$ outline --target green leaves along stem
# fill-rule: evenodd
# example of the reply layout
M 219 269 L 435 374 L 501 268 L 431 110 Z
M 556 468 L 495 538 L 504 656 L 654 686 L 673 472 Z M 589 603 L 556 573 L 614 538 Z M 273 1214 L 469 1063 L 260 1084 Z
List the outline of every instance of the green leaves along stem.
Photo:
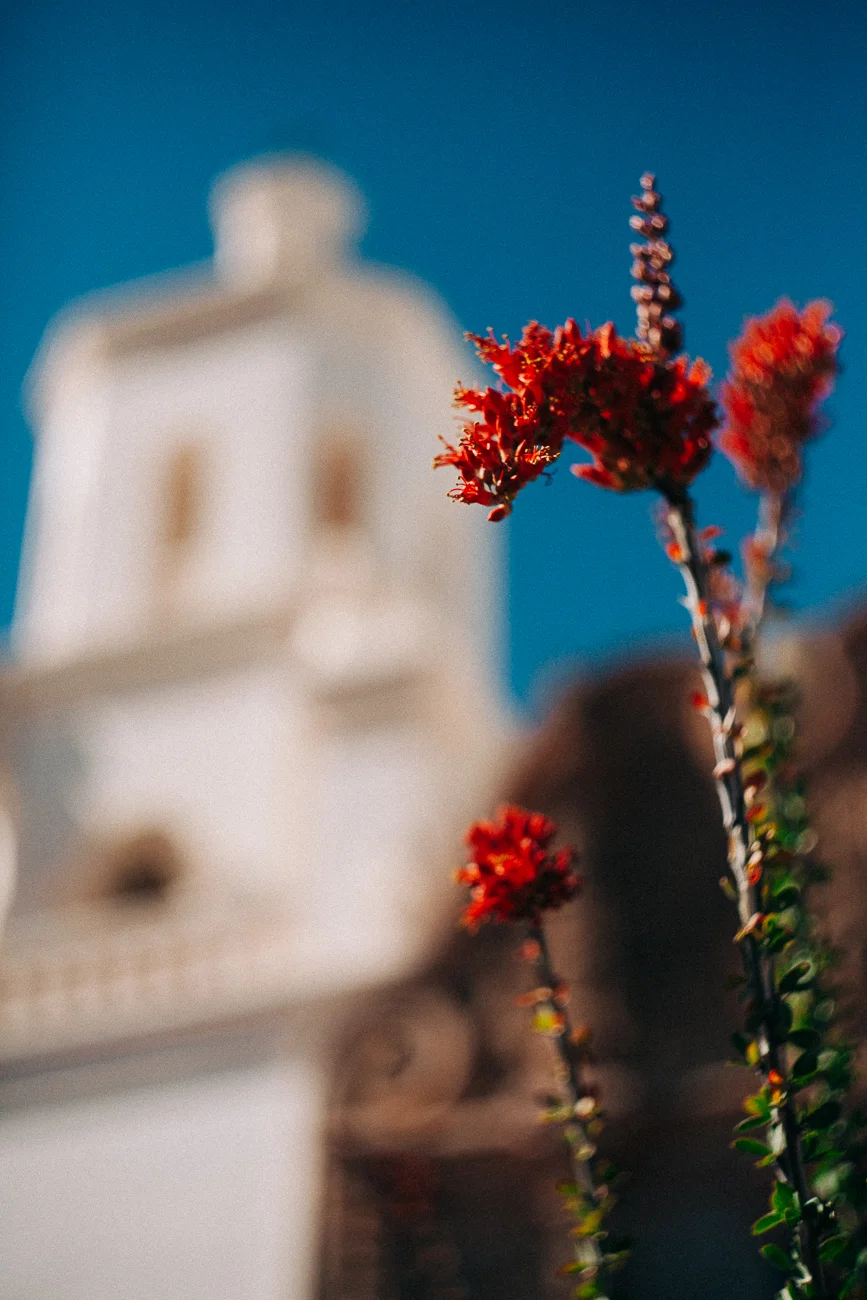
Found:
M 812 858 L 816 841 L 809 824 L 804 788 L 793 767 L 794 699 L 790 687 L 757 688 L 744 725 L 743 771 L 757 792 L 749 812 L 754 837 L 751 856 L 761 911 L 751 933 L 760 953 L 772 960 L 775 979 L 774 1007 L 770 1016 L 762 1013 L 748 984 L 741 996 L 747 1004 L 746 1033 L 732 1036 L 741 1061 L 762 1073 L 762 1085 L 745 1100 L 746 1118 L 738 1124 L 734 1147 L 778 1169 L 769 1211 L 752 1226 L 755 1236 L 781 1229 L 785 1243 L 769 1242 L 762 1247 L 763 1257 L 790 1276 L 780 1300 L 806 1300 L 823 1294 L 802 1256 L 803 1226 L 809 1223 L 818 1251 L 825 1295 L 862 1300 L 867 1294 L 867 1120 L 846 1105 L 852 1082 L 852 1050 L 835 1025 L 836 995 L 831 979 L 833 952 L 821 936 L 808 906 L 811 886 L 827 880 L 830 872 Z M 797 1195 L 788 1173 L 784 1106 L 793 1114 L 806 1178 L 805 1199 Z M 773 1050 L 781 1069 L 770 1069 L 761 1042 L 762 1026 L 770 1026 Z M 745 1136 L 764 1129 L 764 1138 Z

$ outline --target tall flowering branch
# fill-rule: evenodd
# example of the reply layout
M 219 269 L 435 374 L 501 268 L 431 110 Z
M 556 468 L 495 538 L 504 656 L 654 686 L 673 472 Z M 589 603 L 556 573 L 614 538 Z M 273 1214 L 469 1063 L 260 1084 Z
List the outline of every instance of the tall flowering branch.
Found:
M 817 430 L 816 404 L 826 393 L 836 368 L 834 354 L 840 333 L 827 325 L 828 304 L 813 304 L 800 316 L 790 303 L 782 303 L 767 319 L 752 321 L 744 338 L 733 346 L 734 373 L 722 392 L 729 421 L 720 441 L 752 485 L 764 488 L 768 502 L 748 556 L 748 599 L 738 607 L 717 608 L 712 551 L 702 545 L 696 531 L 693 502 L 684 486 L 663 481 L 659 485 L 667 507 L 666 519 L 674 539 L 667 552 L 683 574 L 694 638 L 700 655 L 706 694 L 701 705 L 711 724 L 715 756 L 714 774 L 727 836 L 729 866 L 740 917 L 739 941 L 745 966 L 752 1054 L 763 1081 L 760 1104 L 766 1107 L 772 1144 L 761 1153 L 777 1167 L 777 1198 L 786 1204 L 789 1218 L 781 1219 L 794 1230 L 789 1254 L 774 1246 L 765 1249 L 790 1273 L 795 1294 L 823 1297 L 831 1294 L 826 1283 L 822 1244 L 833 1232 L 833 1212 L 811 1187 L 797 1097 L 802 1076 L 787 1047 L 794 1023 L 777 971 L 778 957 L 791 945 L 793 936 L 763 879 L 773 866 L 774 837 L 756 833 L 762 804 L 755 798 L 769 777 L 762 767 L 746 770 L 734 685 L 735 675 L 750 676 L 750 652 L 764 609 L 764 599 L 780 537 L 786 496 L 800 476 L 800 446 Z M 654 212 L 659 210 L 659 195 L 653 194 Z M 739 1138 L 737 1142 L 756 1145 L 753 1139 Z
M 739 943 L 745 966 L 746 1035 L 735 1036 L 745 1059 L 762 1076 L 759 1091 L 749 1099 L 737 1144 L 777 1171 L 770 1212 L 753 1228 L 758 1234 L 783 1225 L 788 1234 L 787 1250 L 772 1241 L 762 1252 L 789 1275 L 781 1300 L 828 1300 L 867 1295 L 867 1127 L 856 1117 L 844 1118 L 840 1106 L 851 1076 L 849 1048 L 828 1028 L 827 955 L 803 903 L 805 888 L 817 878 L 800 831 L 791 826 L 798 798 L 787 787 L 779 717 L 770 718 L 770 745 L 748 743 L 744 724 L 774 710 L 754 676 L 753 653 L 801 470 L 803 445 L 823 426 L 819 409 L 837 371 L 836 353 L 841 335 L 825 302 L 798 311 L 784 300 L 766 317 L 752 321 L 732 350 L 733 368 L 722 394 L 727 424 L 719 442 L 748 484 L 762 493 L 759 525 L 745 550 L 746 587 L 743 593 L 727 568 L 728 557 L 711 544 L 717 530 L 698 531 L 689 487 L 711 457 L 710 435 L 719 422 L 705 365 L 677 355 L 683 335 L 674 313 L 682 301 L 669 276 L 673 255 L 655 177 L 647 173 L 631 224 L 646 242 L 632 245 L 638 340 L 621 339 L 610 324 L 583 335 L 573 320 L 554 332 L 532 323 L 517 344 L 476 336 L 477 348 L 506 389 L 458 390 L 457 403 L 476 417 L 465 423 L 458 446 L 447 445 L 435 464 L 457 467 L 460 479 L 451 496 L 489 506 L 492 521 L 506 517 L 520 488 L 548 470 L 569 440 L 589 451 L 593 462 L 573 468 L 579 477 L 619 493 L 654 487 L 662 496 L 668 555 L 681 571 L 706 689 L 696 702 L 711 724 L 715 756 L 714 774 L 727 835 L 729 872 L 725 887 L 739 906 Z M 767 1143 L 743 1134 L 765 1126 Z
M 788 1072 L 780 1086 L 798 1121 L 800 1149 L 812 1199 L 792 1201 L 790 1186 L 776 1182 L 769 1212 L 753 1227 L 756 1234 L 795 1225 L 802 1245 L 808 1217 L 815 1224 L 822 1280 L 828 1295 L 852 1296 L 865 1294 L 867 1218 L 865 1122 L 844 1106 L 852 1081 L 851 1050 L 834 1027 L 828 973 L 832 955 L 817 931 L 809 910 L 809 888 L 828 876 L 810 857 L 814 839 L 807 820 L 805 799 L 792 762 L 794 726 L 790 688 L 760 684 L 750 669 L 770 587 L 781 577 L 778 557 L 787 538 L 793 503 L 803 472 L 803 446 L 826 426 L 820 407 L 838 372 L 839 327 L 830 321 L 831 304 L 816 301 L 800 312 L 785 299 L 763 317 L 752 319 L 731 349 L 732 369 L 722 392 L 726 423 L 720 442 L 746 483 L 760 493 L 759 524 L 744 546 L 745 589 L 740 608 L 740 635 L 734 659 L 744 676 L 742 765 L 759 796 L 751 809 L 760 940 L 766 938 L 777 981 L 778 1020 L 776 1026 Z M 774 1090 L 766 1088 L 748 1099 L 742 1132 L 765 1125 L 769 1146 L 743 1136 L 735 1144 L 761 1155 L 760 1163 L 769 1163 L 779 1146 Z M 770 1243 L 763 1252 L 795 1276 L 784 1294 L 815 1294 L 820 1288 L 799 1279 L 797 1268 L 805 1260 Z M 761 1043 L 748 1037 L 740 1046 L 751 1065 L 760 1059 Z
M 793 1254 L 784 1256 L 799 1295 L 828 1298 L 820 1247 L 822 1237 L 832 1234 L 832 1220 L 827 1208 L 810 1189 L 796 1101 L 797 1083 L 788 1070 L 785 1050 L 793 1024 L 777 980 L 775 958 L 791 943 L 792 934 L 776 910 L 765 912 L 760 886 L 772 847 L 756 835 L 753 824 L 756 814 L 755 797 L 764 782 L 758 775 L 747 777 L 742 763 L 743 747 L 731 671 L 718 632 L 707 565 L 695 526 L 692 502 L 686 494 L 668 493 L 667 521 L 674 538 L 667 552 L 681 570 L 687 593 L 686 602 L 703 669 L 705 696 L 697 703 L 711 723 L 715 757 L 714 775 L 727 836 L 728 860 L 741 926 L 737 936 L 743 956 L 749 1001 L 747 1023 L 754 1047 L 752 1064 L 763 1077 L 763 1111 L 774 1134 L 774 1147 L 761 1152 L 776 1163 L 778 1184 L 792 1214 L 788 1221 L 795 1230 Z M 731 628 L 726 639 L 730 646 L 737 641 L 737 628 Z
M 568 1013 L 569 987 L 554 974 L 542 919 L 544 912 L 558 908 L 578 894 L 582 881 L 574 868 L 571 848 L 550 849 L 558 827 L 544 815 L 508 805 L 501 807 L 496 820 L 474 823 L 466 836 L 471 861 L 456 872 L 456 880 L 470 888 L 470 902 L 463 915 L 464 924 L 473 931 L 486 922 L 524 924 L 527 936 L 520 951 L 535 969 L 538 985 L 519 998 L 519 1004 L 533 1008 L 533 1028 L 553 1040 L 558 1059 L 557 1075 L 563 1096 L 550 1098 L 542 1119 L 563 1124 L 572 1166 L 572 1180 L 561 1186 L 566 1208 L 573 1219 L 574 1260 L 563 1270 L 574 1278 L 576 1300 L 605 1300 L 604 1277 L 625 1259 L 625 1250 L 611 1247 L 603 1224 L 613 1204 L 614 1168 L 598 1158 L 596 1142 L 603 1124 L 595 1093 L 584 1078 L 582 1067 L 586 1052 L 586 1030 L 573 1030 Z

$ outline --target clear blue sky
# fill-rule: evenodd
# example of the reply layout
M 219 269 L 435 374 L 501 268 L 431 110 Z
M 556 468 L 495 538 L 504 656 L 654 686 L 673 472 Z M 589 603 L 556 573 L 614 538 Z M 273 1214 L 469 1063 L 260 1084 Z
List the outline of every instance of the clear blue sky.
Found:
M 30 460 L 29 436 L 20 411 L 19 384 L 46 322 L 67 300 L 86 291 L 206 257 L 211 249 L 203 199 L 216 172 L 261 149 L 303 148 L 328 157 L 354 175 L 368 197 L 373 217 L 363 248 L 368 256 L 409 269 L 434 285 L 466 329 L 516 332 L 530 316 L 552 325 L 569 315 L 630 330 L 628 201 L 643 168 L 656 169 L 672 215 L 689 348 L 724 371 L 727 345 L 746 314 L 766 310 L 780 295 L 832 297 L 847 334 L 834 430 L 812 453 L 793 597 L 802 608 L 820 608 L 867 587 L 865 376 L 867 372 L 867 7 L 862 0 L 641 4 L 627 0 L 464 3 L 350 0 L 328 3 L 213 0 L 3 0 L 0 40 L 0 434 L 5 452 L 0 491 L 0 625 L 10 617 Z M 686 634 L 673 575 L 654 544 L 648 497 L 617 498 L 561 474 L 524 494 L 506 530 L 510 578 L 510 680 L 524 699 L 565 662 L 622 653 L 642 641 Z M 705 476 L 700 492 L 703 513 L 740 535 L 752 513 L 722 461 Z

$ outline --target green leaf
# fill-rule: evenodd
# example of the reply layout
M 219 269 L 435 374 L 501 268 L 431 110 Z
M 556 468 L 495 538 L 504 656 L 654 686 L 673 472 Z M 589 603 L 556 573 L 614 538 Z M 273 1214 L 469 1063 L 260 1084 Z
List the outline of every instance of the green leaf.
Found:
M 765 919 L 762 930 L 762 945 L 767 952 L 776 953 L 783 951 L 793 940 L 795 936 L 792 931 L 780 918 L 780 913 L 769 913 Z
M 568 1262 L 559 1269 L 559 1272 L 564 1275 L 568 1275 L 587 1272 L 587 1265 L 584 1261 L 578 1260 L 574 1260 Z
M 784 1272 L 791 1272 L 794 1266 L 791 1257 L 779 1246 L 774 1243 L 768 1243 L 761 1247 L 761 1254 L 767 1261 L 777 1268 Z
M 610 1256 L 620 1258 L 624 1257 L 630 1253 L 632 1249 L 632 1242 L 630 1238 L 621 1236 L 606 1237 L 605 1250 L 606 1257 Z
M 754 1115 L 761 1118 L 765 1122 L 769 1122 L 771 1118 L 771 1108 L 770 1103 L 767 1097 L 762 1091 L 758 1093 L 747 1096 L 743 1104 L 744 1110 L 750 1115 Z
M 778 1226 L 783 1220 L 779 1215 L 772 1211 L 759 1219 L 752 1225 L 751 1231 L 753 1235 L 760 1235 Z
M 764 1143 L 752 1138 L 742 1137 L 734 1140 L 731 1144 L 732 1148 L 743 1152 L 747 1154 L 762 1157 L 773 1156 L 773 1154 L 768 1146 Z
M 607 1250 L 603 1258 L 605 1268 L 613 1271 L 621 1268 L 628 1260 L 631 1253 L 630 1249 L 613 1252 Z
M 820 1130 L 828 1127 L 839 1118 L 841 1111 L 840 1103 L 832 1099 L 822 1104 L 813 1111 L 804 1116 L 802 1120 L 802 1125 L 805 1129 Z
M 828 1050 L 819 1053 L 819 1072 L 823 1074 L 830 1088 L 836 1091 L 845 1091 L 850 1087 L 852 1071 L 851 1066 L 851 1059 L 844 1053 Z
M 835 1261 L 845 1251 L 850 1241 L 849 1237 L 845 1234 L 837 1234 L 828 1238 L 821 1243 L 819 1250 L 821 1260 Z
M 748 1132 L 766 1125 L 767 1120 L 760 1116 L 750 1116 L 736 1124 L 736 1131 L 741 1132 Z
M 792 1009 L 784 1002 L 779 1002 L 776 1007 L 773 1019 L 773 1030 L 776 1038 L 780 1041 L 787 1040 L 792 1029 L 793 1019 Z
M 818 1158 L 820 1151 L 819 1136 L 817 1133 L 809 1131 L 801 1134 L 801 1145 L 803 1157 L 808 1163 Z
M 788 1184 L 777 1181 L 774 1186 L 771 1201 L 773 1210 L 782 1216 L 796 1208 L 796 1196 L 794 1191 Z
M 804 1050 L 815 1050 L 819 1047 L 821 1040 L 820 1034 L 815 1030 L 807 1028 L 802 1028 L 793 1030 L 789 1033 L 787 1041 L 788 1041 Z
M 802 982 L 811 974 L 811 963 L 803 961 L 796 964 L 780 978 L 778 986 L 780 993 L 786 994 L 808 986 Z
M 815 1075 L 818 1068 L 818 1054 L 813 1051 L 806 1051 L 795 1062 L 792 1068 L 791 1081 L 794 1086 L 801 1086 Z

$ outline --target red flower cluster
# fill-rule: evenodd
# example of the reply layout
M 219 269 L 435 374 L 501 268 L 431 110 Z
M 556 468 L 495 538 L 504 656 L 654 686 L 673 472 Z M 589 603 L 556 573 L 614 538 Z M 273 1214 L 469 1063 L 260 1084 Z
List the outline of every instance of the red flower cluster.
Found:
M 542 911 L 558 908 L 575 896 L 581 886 L 581 878 L 572 868 L 573 851 L 567 847 L 549 853 L 549 843 L 557 832 L 557 826 L 542 814 L 529 812 L 516 806 L 505 805 L 498 810 L 496 822 L 476 822 L 467 833 L 466 841 L 471 851 L 471 863 L 455 872 L 458 882 L 469 886 L 472 900 L 463 915 L 463 923 L 473 931 L 485 920 L 501 921 L 538 920 Z
M 838 370 L 836 354 L 843 332 L 828 320 L 832 306 L 823 300 L 808 304 L 800 314 L 790 301 L 783 299 L 767 315 L 748 321 L 743 334 L 731 347 L 732 369 L 721 395 L 727 423 L 719 443 L 746 482 L 756 490 L 781 495 L 796 485 L 802 474 L 801 447 L 823 428 L 818 406 L 829 393 Z
M 519 489 L 540 475 L 561 453 L 565 439 L 572 440 L 592 453 L 593 463 L 572 468 L 579 477 L 621 492 L 668 484 L 686 486 L 705 466 L 711 454 L 710 434 L 717 423 L 716 409 L 707 389 L 710 373 L 703 361 L 689 363 L 688 358 L 662 359 L 647 344 L 618 336 L 610 323 L 584 335 L 573 319 L 553 332 L 534 322 L 527 326 L 518 345 L 473 335 L 480 357 L 489 363 L 511 391 L 458 389 L 455 403 L 482 417 L 465 423 L 460 441 L 436 458 L 435 466 L 454 465 L 461 478 L 450 494 L 456 499 L 491 506 L 490 519 L 505 518 Z
M 434 468 L 452 464 L 459 469 L 460 482 L 448 495 L 469 504 L 477 503 L 491 508 L 488 517 L 492 522 L 502 519 L 511 512 L 511 504 L 520 489 L 541 475 L 560 454 L 562 442 L 556 447 L 542 440 L 541 427 L 534 411 L 526 408 L 521 394 L 505 393 L 490 388 L 482 392 L 458 389 L 455 396 L 456 404 L 481 413 L 481 420 L 466 422 L 457 448 L 445 443 L 446 451 L 435 458 Z

